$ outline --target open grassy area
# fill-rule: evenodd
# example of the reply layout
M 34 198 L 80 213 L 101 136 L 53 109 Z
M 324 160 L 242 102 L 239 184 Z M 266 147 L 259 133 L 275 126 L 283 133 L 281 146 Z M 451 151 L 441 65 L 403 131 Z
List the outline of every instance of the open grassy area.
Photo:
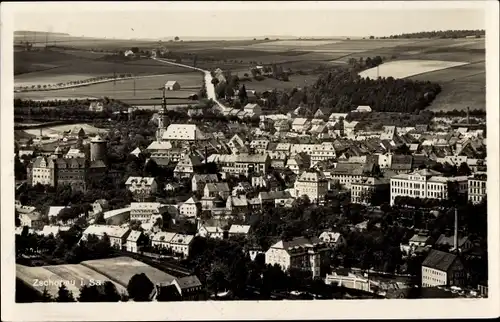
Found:
M 83 97 L 94 98 L 101 98 L 106 97 L 118 99 L 124 101 L 147 100 L 162 96 L 160 89 L 169 80 L 177 80 L 181 86 L 181 90 L 177 91 L 167 91 L 166 95 L 171 98 L 186 99 L 190 94 L 197 93 L 201 86 L 203 77 L 201 73 L 189 71 L 185 73 L 156 76 L 151 76 L 135 79 L 135 94 L 134 91 L 134 80 L 130 79 L 113 82 L 109 82 L 72 88 L 47 91 L 41 91 L 23 92 L 15 93 L 15 98 L 30 99 L 34 100 L 39 99 L 62 98 L 79 98 Z
M 109 278 L 85 266 L 78 264 L 56 265 L 50 266 L 32 267 L 16 264 L 16 277 L 23 281 L 24 283 L 42 293 L 45 286 L 48 292 L 53 296 L 57 296 L 59 287 L 59 283 L 63 282 L 71 293 L 72 292 L 75 297 L 79 297 L 79 290 L 82 285 L 87 285 L 92 281 L 98 283 L 103 283 L 110 280 Z M 117 283 L 113 283 L 116 287 L 119 293 L 126 293 L 126 285 L 124 286 Z M 46 283 L 46 285 L 38 285 L 41 283 Z
M 468 63 L 460 62 L 441 61 L 427 60 L 400 60 L 396 61 L 391 61 L 380 65 L 376 67 L 365 70 L 358 74 L 362 77 L 368 77 L 375 80 L 378 76 L 383 77 L 404 78 L 420 74 L 451 68 L 453 67 L 466 65 Z
M 91 260 L 82 262 L 81 264 L 94 270 L 106 276 L 112 276 L 115 281 L 126 287 L 132 276 L 138 274 L 145 273 L 152 282 L 157 284 L 162 283 L 169 283 L 173 281 L 174 277 L 155 268 L 129 257 L 118 257 L 114 258 L 97 260 Z

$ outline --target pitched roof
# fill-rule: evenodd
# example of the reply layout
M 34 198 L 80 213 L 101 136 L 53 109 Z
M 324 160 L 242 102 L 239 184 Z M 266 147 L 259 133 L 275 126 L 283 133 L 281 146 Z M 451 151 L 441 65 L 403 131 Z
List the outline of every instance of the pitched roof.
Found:
M 310 238 L 302 237 L 296 237 L 291 240 L 287 241 L 282 240 L 271 246 L 271 248 L 277 248 L 284 249 L 288 251 L 294 248 L 307 247 L 312 247 L 318 244 L 324 243 L 318 238 L 316 237 Z
M 205 186 L 206 189 L 211 192 L 229 192 L 231 191 L 227 183 L 225 182 L 216 182 L 214 183 L 207 183 Z
M 171 240 L 170 239 L 170 243 L 176 244 L 189 245 L 192 241 L 194 237 L 193 235 L 179 234 L 175 234 Z
M 230 234 L 248 234 L 249 231 L 251 227 L 250 225 L 236 225 L 232 224 L 228 232 Z
M 101 236 L 105 234 L 106 234 L 111 237 L 114 237 L 123 238 L 125 234 L 129 233 L 129 229 L 128 227 L 124 227 L 111 225 L 91 225 L 87 227 L 83 233 L 83 235 L 94 235 Z
M 151 184 L 155 181 L 154 177 L 134 177 L 132 176 L 128 178 L 125 184 L 128 185 L 135 183 L 137 184 L 139 183 L 143 183 L 146 185 L 153 185 Z
M 198 287 L 202 285 L 197 276 L 193 275 L 189 275 L 191 276 L 187 276 L 179 278 L 176 279 L 177 283 L 181 289 L 185 289 L 194 287 Z
M 422 266 L 428 267 L 442 271 L 447 271 L 458 257 L 454 254 L 448 253 L 437 250 L 432 249 L 424 261 L 423 260 Z
M 127 241 L 133 242 L 137 242 L 142 234 L 142 232 L 140 231 L 132 230 L 127 238 Z
M 205 134 L 199 129 L 197 125 L 193 124 L 170 124 L 164 133 L 162 138 L 165 140 L 206 140 Z
M 151 240 L 157 242 L 169 242 L 173 239 L 172 238 L 177 234 L 172 232 L 166 232 L 163 231 L 155 233 L 151 239 Z
M 437 240 L 435 244 L 438 245 L 446 245 L 455 247 L 454 246 L 454 236 L 446 236 L 443 234 L 441 234 Z M 464 236 L 458 239 L 458 247 L 460 247 L 464 245 L 469 239 L 467 236 Z

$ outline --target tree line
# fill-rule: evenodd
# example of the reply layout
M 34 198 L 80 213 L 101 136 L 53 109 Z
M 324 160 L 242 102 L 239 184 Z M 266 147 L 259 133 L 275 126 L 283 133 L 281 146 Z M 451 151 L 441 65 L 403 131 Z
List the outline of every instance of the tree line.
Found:
M 485 29 L 479 29 L 477 30 L 448 30 L 432 31 L 428 31 L 412 33 L 404 33 L 396 35 L 392 35 L 388 37 L 381 37 L 381 39 L 407 39 L 430 38 L 451 39 L 464 38 L 469 36 L 473 36 L 477 38 L 484 37 L 485 35 Z

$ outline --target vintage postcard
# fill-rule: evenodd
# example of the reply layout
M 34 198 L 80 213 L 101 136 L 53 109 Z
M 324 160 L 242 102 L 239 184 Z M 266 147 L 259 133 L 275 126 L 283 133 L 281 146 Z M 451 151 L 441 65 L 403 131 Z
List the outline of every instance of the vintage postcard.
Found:
M 397 2 L 180 2 L 61 2 L 1 3 L 1 115 L 2 321 L 176 320 L 495 317 L 499 315 L 499 204 L 498 2 L 494 1 Z

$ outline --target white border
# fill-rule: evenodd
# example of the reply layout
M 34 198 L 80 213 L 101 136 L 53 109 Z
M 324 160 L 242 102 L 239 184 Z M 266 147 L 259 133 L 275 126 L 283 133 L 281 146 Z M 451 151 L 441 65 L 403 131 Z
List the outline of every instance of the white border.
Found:
M 183 320 L 284 319 L 383 318 L 410 318 L 499 317 L 499 267 L 498 263 L 499 247 L 499 171 L 499 121 L 498 42 L 498 3 L 494 1 L 432 1 L 384 2 L 366 2 L 261 2 L 257 3 L 241 2 L 177 2 L 173 3 L 145 2 L 106 2 L 13 3 L 2 3 L 1 8 L 1 142 L 1 249 L 1 304 L 2 320 L 13 321 L 64 321 L 109 320 L 113 321 L 134 320 Z M 202 302 L 94 304 L 83 303 L 69 304 L 14 304 L 15 275 L 13 249 L 14 236 L 10 227 L 14 227 L 13 204 L 14 197 L 13 170 L 13 23 L 14 11 L 85 11 L 91 10 L 108 11 L 124 11 L 137 10 L 137 4 L 143 10 L 240 10 L 251 9 L 278 10 L 365 9 L 401 10 L 467 8 L 484 9 L 486 17 L 487 95 L 488 181 L 488 234 L 489 256 L 489 299 L 475 299 L 390 300 L 340 300 L 330 301 Z

